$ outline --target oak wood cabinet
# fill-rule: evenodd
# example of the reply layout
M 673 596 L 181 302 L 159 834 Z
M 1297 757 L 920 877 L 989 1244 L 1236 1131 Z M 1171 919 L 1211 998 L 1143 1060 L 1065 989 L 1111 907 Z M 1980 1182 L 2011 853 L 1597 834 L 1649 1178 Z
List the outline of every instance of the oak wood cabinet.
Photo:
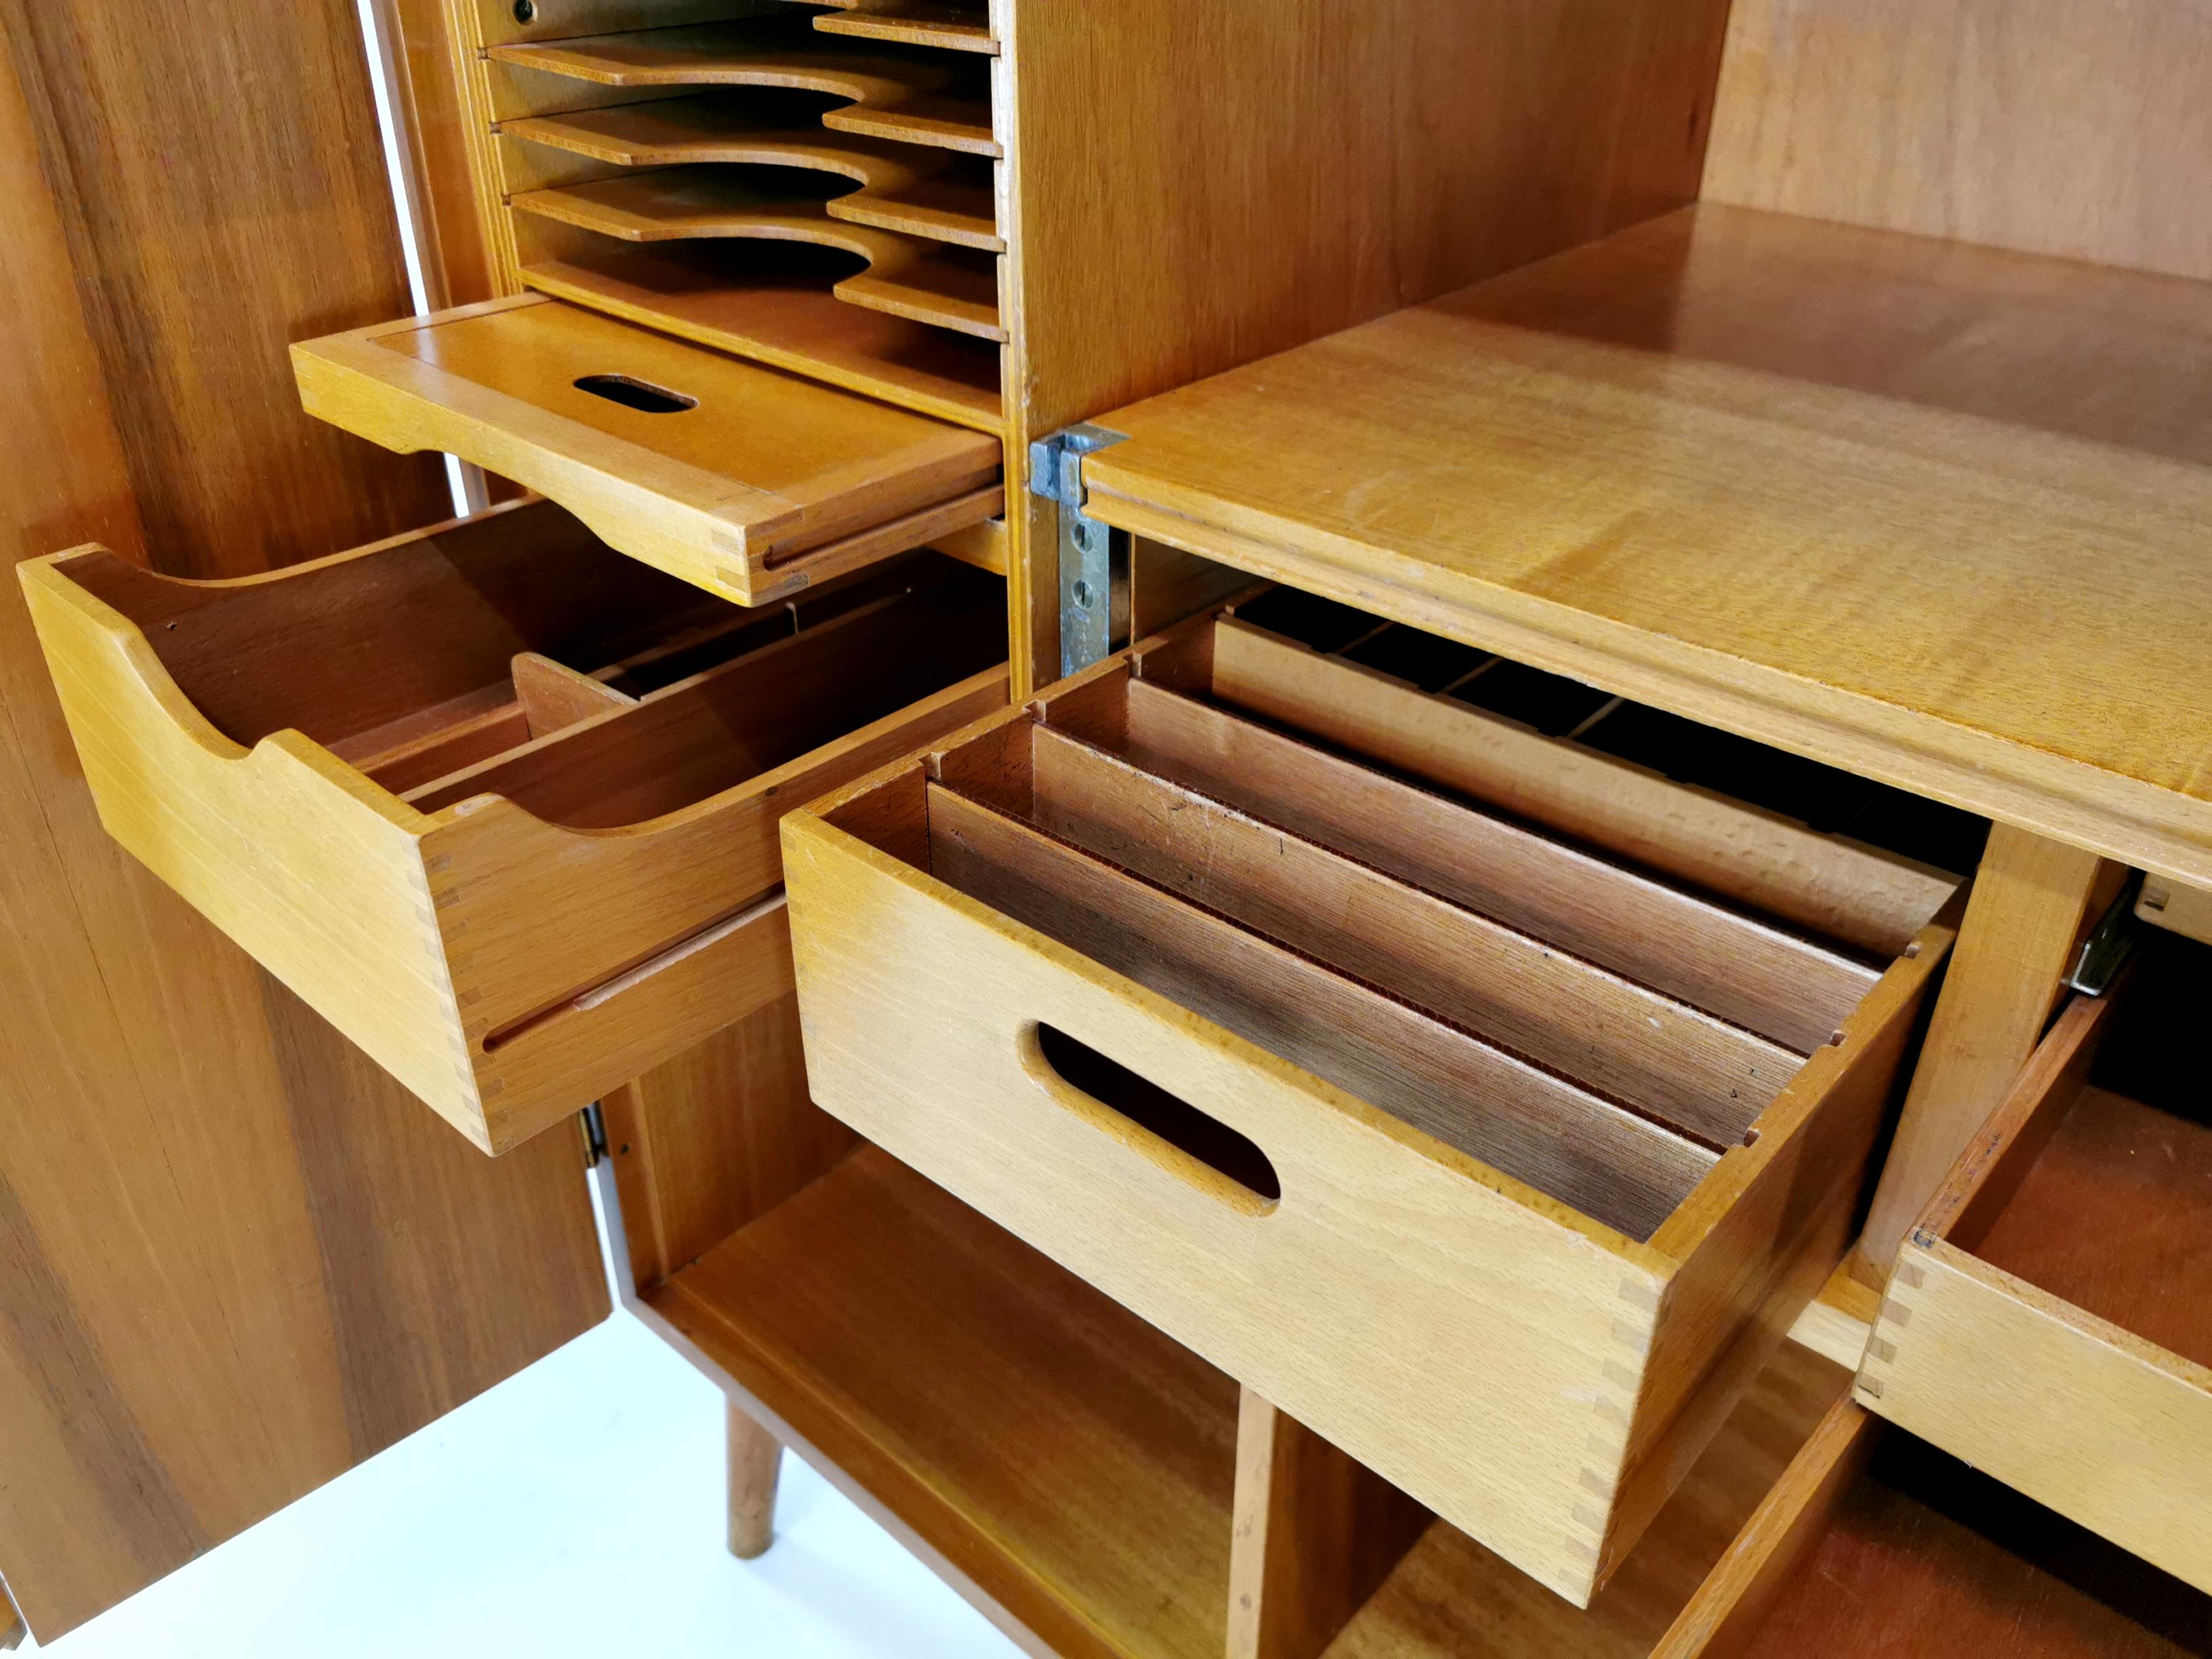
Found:
M 730 1393 L 732 1549 L 768 1548 L 781 1450 L 807 1456 L 1028 1648 L 1077 1656 L 1869 1653 L 1904 1620 L 1928 1650 L 2173 1652 L 2211 1640 L 2203 1487 L 2202 1066 L 2145 1060 L 2205 984 L 2212 815 L 2208 690 L 2212 24 L 2190 0 L 2087 9 L 1984 0 L 1504 0 L 1170 4 L 1164 0 L 384 0 L 376 40 L 427 315 L 403 296 L 348 7 L 294 7 L 281 40 L 142 39 L 65 5 L 15 24 L 10 144 L 33 390 L 15 423 L 66 500 L 16 526 L 27 608 L 3 665 L 27 780 L 15 987 L 30 1007 L 1 1187 L 23 1273 L 0 1352 L 0 1566 L 41 1635 L 68 1626 L 577 1330 L 601 1310 L 580 1166 L 611 1188 L 622 1297 Z M 245 1361 L 312 1352 L 291 1419 L 246 1456 L 218 1359 L 173 1367 L 112 1324 L 137 1294 L 100 1237 L 197 1139 L 325 1284 L 323 1304 L 204 1262 L 176 1324 L 243 1321 Z M 210 88 L 232 72 L 160 179 L 105 118 L 143 83 Z M 238 112 L 310 138 L 331 180 L 303 210 Z M 448 520 L 434 452 L 489 473 L 501 504 Z M 149 228 L 190 250 L 188 315 L 137 259 Z M 2172 932 L 2109 984 L 2106 953 L 2132 914 Z M 2025 1381 L 1984 1401 L 1980 1349 L 2012 1355 Z M 97 1123 L 106 1167 L 70 1163 L 70 1123 Z M 191 1084 L 182 1108 L 143 1103 L 164 1064 Z M 96 364 L 104 410 L 64 395 Z

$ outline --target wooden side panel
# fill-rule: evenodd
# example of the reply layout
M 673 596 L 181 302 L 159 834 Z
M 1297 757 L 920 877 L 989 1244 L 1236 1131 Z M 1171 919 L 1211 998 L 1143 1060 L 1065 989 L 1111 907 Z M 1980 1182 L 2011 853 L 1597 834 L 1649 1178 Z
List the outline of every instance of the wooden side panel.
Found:
M 2194 1585 L 2212 1592 L 2212 1373 L 1940 1241 L 1913 1238 L 1900 1255 L 1858 1382 L 1858 1396 L 1871 1409 Z
M 1694 199 L 1728 9 L 1725 0 L 1301 0 L 1210 8 L 1160 0 L 1073 7 L 1055 0 L 1002 0 L 994 9 L 1007 161 L 1002 182 L 1010 455 L 1055 428 L 1507 270 Z M 1042 683 L 1057 677 L 1056 571 L 1051 514 L 1032 510 L 1016 529 L 1015 607 L 1029 596 L 1032 661 Z
M 479 1157 L 252 965 L 101 832 L 17 588 L 0 583 L 0 994 L 9 1006 L 0 1068 L 0 1565 L 35 1634 L 48 1641 L 584 1329 L 608 1306 L 574 1144 L 557 1139 L 496 1165 Z M 0 495 L 0 550 L 11 562 L 95 537 L 136 554 L 149 522 L 202 574 L 318 552 L 443 514 L 434 472 L 364 453 L 359 468 L 293 410 L 272 288 L 343 307 L 349 286 L 370 281 L 376 310 L 403 303 L 341 183 L 316 145 L 342 126 L 344 161 L 375 152 L 366 102 L 330 92 L 362 62 L 349 5 L 205 15 L 173 31 L 72 5 L 7 8 L 15 65 L 0 59 L 0 428 L 19 487 Z M 120 171 L 72 198 L 67 228 L 39 171 L 42 148 L 15 67 L 76 27 L 101 49 L 67 62 L 31 101 L 68 130 L 131 135 Z M 232 211 L 143 241 L 108 222 L 133 203 L 116 182 L 160 168 L 164 200 Z M 188 337 L 176 295 L 138 311 L 125 301 L 159 260 L 168 282 L 197 285 Z M 223 87 L 186 98 L 227 58 L 265 98 Z M 268 330 L 267 362 L 213 344 Z M 189 436 L 186 470 L 155 477 L 176 434 Z M 247 251 L 217 261 L 210 237 Z M 44 155 L 67 158 L 50 124 Z
M 2118 0 L 2087 6 L 2069 0 L 1739 0 L 1733 9 L 1705 180 L 1706 199 L 2208 279 L 2212 277 L 2212 15 L 2194 0 Z

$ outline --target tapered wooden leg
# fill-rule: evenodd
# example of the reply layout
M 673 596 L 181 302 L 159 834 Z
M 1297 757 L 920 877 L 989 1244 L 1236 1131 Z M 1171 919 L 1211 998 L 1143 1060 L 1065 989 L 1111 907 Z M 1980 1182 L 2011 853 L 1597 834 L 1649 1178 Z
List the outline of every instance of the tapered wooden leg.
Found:
M 781 1443 L 733 1401 L 728 1407 L 728 1543 L 731 1553 L 744 1560 L 757 1558 L 768 1549 L 774 1536 L 774 1517 L 781 1453 Z
M 1900 1243 L 1975 1132 L 2001 1102 L 2027 1060 L 2054 1006 L 2079 938 L 2117 893 L 2124 870 L 2088 853 L 2000 823 L 1993 828 L 1857 1253 L 1862 1273 L 1877 1287 L 1886 1281 Z
M 1419 1538 L 1431 1519 L 1427 1510 L 1395 1487 L 1248 1389 L 1242 1393 L 1237 1442 L 1227 1652 L 1230 1659 L 1316 1659 Z

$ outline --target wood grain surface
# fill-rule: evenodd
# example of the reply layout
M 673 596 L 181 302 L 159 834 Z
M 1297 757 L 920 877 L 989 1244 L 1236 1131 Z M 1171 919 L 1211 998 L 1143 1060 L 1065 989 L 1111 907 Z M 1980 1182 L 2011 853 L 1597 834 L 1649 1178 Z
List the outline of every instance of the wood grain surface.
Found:
M 2212 278 L 2212 110 L 2201 94 L 2212 70 L 2212 18 L 2193 0 L 2120 0 L 2087 7 L 2063 0 L 1738 0 L 1731 13 L 1705 177 L 1704 198 L 2201 278 Z
M 574 1142 L 564 1138 L 494 1166 L 274 984 L 101 833 L 15 583 L 0 588 L 0 975 L 12 1009 L 0 1071 L 0 1560 L 37 1636 L 49 1640 L 425 1423 L 603 1317 L 608 1305 Z M 32 487 L 7 491 L 3 547 L 20 559 L 96 536 L 142 557 L 150 532 L 197 574 L 258 569 L 445 514 L 437 472 L 319 432 L 296 410 L 282 356 L 286 329 L 404 307 L 351 6 L 332 5 L 162 31 L 73 6 L 9 9 L 13 64 L 0 77 L 0 273 L 9 296 L 0 369 L 7 453 Z M 80 191 L 75 166 L 115 164 Z M 160 168 L 157 191 L 120 187 Z
M 1116 1304 L 877 1149 L 868 1147 L 727 1240 L 647 1297 L 650 1308 L 726 1371 L 748 1403 L 793 1447 L 830 1463 L 863 1504 L 952 1570 L 997 1617 L 1024 1627 L 1030 1645 L 1077 1659 L 1212 1659 L 1224 1650 L 1237 1395 L 1235 1384 Z
M 2212 760 L 2202 718 L 2212 592 L 2201 528 L 2212 507 L 2212 286 L 1718 206 L 1683 211 L 1438 301 L 1097 419 L 1130 437 L 1085 461 L 1093 514 L 1110 523 L 1703 721 L 2199 885 L 2212 884 Z

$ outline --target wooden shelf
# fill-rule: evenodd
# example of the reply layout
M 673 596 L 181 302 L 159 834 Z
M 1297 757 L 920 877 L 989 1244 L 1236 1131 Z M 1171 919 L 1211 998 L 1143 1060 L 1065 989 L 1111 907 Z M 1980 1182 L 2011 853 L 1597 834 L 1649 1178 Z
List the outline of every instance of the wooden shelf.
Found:
M 825 210 L 836 218 L 994 252 L 1005 249 L 994 222 L 994 194 L 987 171 L 979 178 L 964 171 L 983 164 L 963 161 L 951 153 L 851 134 L 830 134 L 818 127 L 793 127 L 715 92 L 512 121 L 498 129 L 502 136 L 554 147 L 621 167 L 646 167 L 708 163 L 739 163 L 805 169 L 833 174 L 858 183 L 861 189 L 826 201 Z
M 528 287 L 690 340 L 766 362 L 1000 436 L 1002 433 L 999 349 L 985 342 L 840 301 L 830 291 L 832 276 L 823 267 L 842 256 L 805 245 L 776 244 L 732 259 L 726 246 L 696 243 L 641 248 L 609 242 L 604 253 L 580 253 L 525 266 L 520 276 Z
M 651 169 L 575 185 L 524 192 L 510 199 L 514 210 L 544 216 L 625 241 L 639 243 L 725 239 L 803 241 L 840 250 L 868 262 L 866 272 L 836 283 L 830 290 L 838 299 L 999 343 L 1006 337 L 999 319 L 997 269 L 992 255 L 945 249 L 883 229 L 830 217 L 821 198 L 738 170 L 701 165 Z
M 968 90 L 957 61 L 934 62 L 929 54 L 887 52 L 819 35 L 801 19 L 756 19 L 579 38 L 549 43 L 517 43 L 492 46 L 487 54 L 495 61 L 611 87 L 727 86 L 778 87 L 827 93 L 851 102 L 823 116 L 825 127 L 997 157 L 988 94 Z
M 1000 48 L 989 27 L 987 5 L 975 0 L 823 0 L 849 15 L 817 16 L 813 27 L 823 33 L 996 56 Z
M 1224 1643 L 1237 1389 L 1231 1380 L 876 1148 L 868 1147 L 647 1294 L 647 1304 L 727 1372 L 768 1414 L 864 1489 L 864 1495 L 1060 1653 L 1145 1659 L 1216 1659 Z
M 1328 1659 L 1455 1659 L 1477 1653 L 1543 1655 L 1547 1659 L 1638 1659 L 1650 1652 L 1849 1382 L 1844 1369 L 1794 1344 L 1785 1344 L 1605 1589 L 1583 1610 L 1557 1596 L 1453 1527 L 1437 1522 L 1327 1650 Z
M 2212 775 L 2203 764 L 2204 640 L 2211 636 L 2212 285 L 1731 208 L 1687 209 L 1486 283 L 1097 419 L 1128 438 L 1085 461 L 1095 513 L 1107 522 L 1528 663 L 2197 884 L 2212 886 Z

